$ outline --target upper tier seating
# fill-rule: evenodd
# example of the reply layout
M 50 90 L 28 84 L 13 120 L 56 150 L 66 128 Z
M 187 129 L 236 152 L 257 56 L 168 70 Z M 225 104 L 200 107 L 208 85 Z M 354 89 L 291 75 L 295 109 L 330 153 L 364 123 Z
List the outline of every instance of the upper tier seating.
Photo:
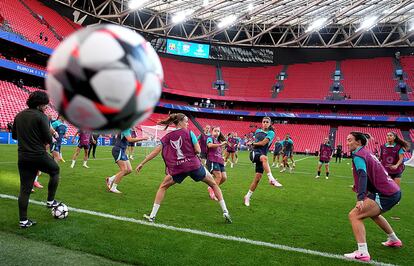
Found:
M 222 73 L 223 79 L 228 86 L 227 90 L 225 92 L 225 96 L 259 97 L 271 97 L 272 93 L 272 88 L 277 82 L 277 77 L 281 70 L 283 66 L 271 66 L 267 67 L 222 67 Z
M 360 59 L 345 60 L 341 62 L 341 68 L 343 75 L 343 79 L 341 82 L 344 87 L 344 94 L 350 95 L 352 100 L 356 100 L 360 99 L 363 100 L 400 100 L 400 95 L 395 90 L 396 82 L 394 79 L 394 70 L 391 56 L 384 58 Z
M 19 1 L 0 1 L 0 13 L 8 23 L 13 30 L 15 32 L 23 36 L 28 40 L 34 43 L 36 43 L 52 48 L 56 47 L 59 43 L 59 40 L 55 37 L 53 33 L 47 26 L 43 24 L 33 16 L 25 6 Z M 40 40 L 40 33 L 43 33 L 43 37 Z M 45 37 L 47 37 L 48 41 L 45 41 Z
M 332 83 L 331 76 L 335 69 L 335 61 L 327 61 L 325 62 L 316 62 L 305 64 L 295 64 L 289 66 L 287 72 L 288 76 L 284 83 L 284 88 L 278 96 L 278 99 L 325 99 L 325 97 L 329 95 L 329 89 Z

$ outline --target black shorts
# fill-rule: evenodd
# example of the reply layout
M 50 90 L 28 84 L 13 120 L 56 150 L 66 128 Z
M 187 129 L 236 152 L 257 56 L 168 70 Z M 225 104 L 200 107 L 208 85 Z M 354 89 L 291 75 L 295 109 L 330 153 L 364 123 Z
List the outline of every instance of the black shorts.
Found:
M 86 150 L 87 149 L 89 149 L 89 144 L 78 144 L 78 146 L 77 147 L 81 149 L 82 149 L 82 148 Z
M 390 178 L 394 180 L 396 178 L 401 178 L 402 177 L 402 173 L 399 173 L 395 174 L 389 174 L 389 176 L 392 177 Z
M 399 191 L 390 196 L 383 195 L 379 193 L 371 194 L 373 193 L 368 194 L 368 198 L 369 198 L 373 200 L 377 203 L 380 208 L 382 213 L 387 211 L 389 210 L 399 202 L 401 198 L 401 191 Z
M 292 151 L 284 151 L 284 157 L 291 157 L 292 155 Z
M 203 159 L 207 159 L 207 153 L 205 153 L 201 152 L 200 154 L 200 158 Z
M 213 171 L 226 172 L 225 167 L 223 164 L 215 162 L 210 162 L 212 161 L 207 160 L 206 165 L 207 168 L 210 173 Z
M 206 172 L 205 168 L 201 165 L 198 169 L 191 171 L 179 174 L 172 176 L 172 180 L 173 179 L 175 183 L 179 183 L 179 184 L 188 176 L 190 176 L 193 180 L 197 182 L 201 181 L 205 178 L 207 173 Z
M 128 146 L 131 147 L 135 147 L 136 145 L 136 143 L 134 142 L 128 142 Z
M 233 150 L 227 150 L 227 152 L 231 154 L 231 153 L 235 153 L 237 151 Z
M 249 156 L 252 163 L 255 163 L 255 172 L 258 173 L 262 174 L 264 171 L 263 165 L 261 161 L 260 162 L 260 158 L 262 154 L 263 153 L 256 151 L 251 151 Z
M 281 153 L 280 149 L 279 151 L 275 151 L 272 153 L 276 156 L 281 154 Z
M 322 164 L 328 164 L 331 162 L 329 161 L 319 160 L 319 163 Z

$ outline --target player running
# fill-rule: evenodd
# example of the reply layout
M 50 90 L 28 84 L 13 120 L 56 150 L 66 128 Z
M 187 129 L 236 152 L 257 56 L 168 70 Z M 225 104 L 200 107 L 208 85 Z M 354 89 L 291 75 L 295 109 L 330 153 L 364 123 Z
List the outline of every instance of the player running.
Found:
M 225 158 L 225 165 L 224 163 L 225 167 L 228 161 L 229 157 L 231 157 L 230 167 L 233 168 L 234 166 L 235 161 L 235 157 L 237 141 L 234 137 L 233 133 L 229 133 L 228 136 L 227 140 L 227 144 Z
M 405 168 L 403 161 L 405 151 L 409 150 L 409 144 L 405 141 L 399 138 L 399 136 L 394 132 L 388 132 L 387 135 L 387 143 L 386 143 L 380 147 L 380 160 L 382 164 L 388 173 L 391 178 L 395 181 L 398 186 L 400 185 L 402 174 Z
M 273 160 L 272 167 L 274 167 L 278 168 L 280 165 L 280 154 L 282 150 L 283 147 L 279 137 L 277 137 L 274 145 L 273 156 Z M 277 157 L 277 162 L 275 166 L 275 160 Z
M 74 168 L 76 161 L 77 158 L 82 148 L 83 150 L 84 148 L 84 155 L 83 164 L 82 166 L 86 168 L 90 168 L 87 164 L 88 158 L 88 154 L 90 138 L 91 133 L 81 130 L 79 130 L 75 135 L 72 140 L 72 143 L 76 142 L 75 141 L 76 136 L 79 135 L 79 143 L 75 150 L 75 151 L 72 158 L 71 168 Z
M 210 174 L 206 170 L 202 165 L 200 160 L 197 155 L 201 152 L 201 150 L 196 137 L 192 131 L 188 130 L 188 118 L 182 113 L 175 114 L 171 114 L 164 120 L 157 123 L 161 125 L 166 125 L 166 130 L 170 124 L 176 125 L 176 130 L 170 132 L 161 139 L 161 145 L 157 146 L 136 168 L 137 172 L 140 172 L 145 164 L 157 156 L 161 151 L 166 168 L 166 176 L 160 185 L 156 195 L 151 213 L 143 217 L 150 222 L 154 222 L 161 203 L 164 198 L 167 189 L 177 183 L 181 183 L 189 175 L 195 182 L 202 181 L 212 188 L 218 200 L 226 222 L 231 223 L 231 219 L 224 200 L 221 190 Z
M 314 177 L 317 179 L 320 177 L 322 165 L 325 164 L 326 174 L 326 179 L 329 179 L 329 164 L 333 154 L 333 149 L 329 142 L 329 138 L 326 137 L 324 140 L 324 144 L 323 142 L 320 146 L 319 155 L 319 160 L 317 170 L 317 175 Z
M 388 238 L 386 242 L 382 242 L 382 245 L 389 247 L 401 247 L 402 243 L 393 230 L 389 223 L 382 215 L 384 213 L 389 210 L 399 202 L 401 198 L 401 192 L 399 187 L 390 177 L 378 159 L 369 151 L 365 147 L 371 136 L 360 132 L 351 132 L 347 137 L 347 144 L 352 155 L 354 183 L 353 189 L 357 194 L 357 201 L 355 207 L 350 211 L 349 216 L 355 238 L 358 244 L 358 250 L 343 255 L 348 258 L 363 261 L 370 261 L 370 256 L 366 240 L 366 233 L 363 219 L 370 218 L 387 234 Z
M 114 175 L 106 178 L 106 184 L 109 191 L 110 192 L 119 194 L 123 193 L 117 189 L 118 184 L 119 184 L 124 176 L 129 175 L 132 171 L 132 167 L 129 160 L 126 150 L 128 146 L 128 143 L 134 143 L 148 139 L 145 136 L 144 138 L 132 137 L 131 130 L 130 128 L 123 131 L 116 136 L 114 146 L 112 149 L 112 154 L 116 164 L 118 165 L 120 171 Z
M 207 156 L 207 139 L 211 136 L 210 132 L 211 128 L 210 125 L 206 125 L 204 129 L 204 132 L 199 135 L 198 138 L 197 137 L 201 150 L 201 152 L 200 157 L 204 166 L 206 164 Z
M 277 187 L 283 187 L 273 176 L 268 162 L 267 153 L 275 135 L 274 129 L 271 125 L 271 119 L 268 117 L 264 117 L 262 120 L 262 129 L 257 129 L 254 135 L 255 140 L 252 144 L 253 149 L 250 153 L 250 159 L 255 165 L 255 175 L 254 179 L 251 184 L 249 190 L 244 198 L 244 206 L 250 206 L 250 199 L 253 193 L 256 189 L 260 180 L 261 180 L 264 171 L 266 172 L 270 185 Z
M 212 127 L 212 136 L 208 137 L 206 142 L 207 144 L 207 159 L 206 166 L 209 172 L 213 174 L 215 181 L 219 186 L 227 180 L 227 176 L 226 171 L 224 165 L 224 160 L 222 154 L 222 147 L 227 144 L 226 139 L 222 133 L 221 134 L 220 127 Z M 209 195 L 212 200 L 217 200 L 214 191 L 211 187 L 208 187 Z
M 68 130 L 68 127 L 63 117 L 59 115 L 57 119 L 51 124 L 52 128 L 56 131 L 58 135 L 55 142 L 51 145 L 51 150 L 53 157 L 56 162 L 65 162 L 62 157 L 61 150 L 61 146 L 63 138 L 67 138 L 66 134 Z
M 292 157 L 293 150 L 293 146 L 294 144 L 289 134 L 287 134 L 282 142 L 282 146 L 283 146 L 282 150 L 283 154 L 282 164 L 283 164 L 281 171 L 280 171 L 281 173 L 286 171 L 286 168 L 289 168 L 290 173 L 291 172 L 293 171 L 293 167 L 290 167 L 288 161 L 288 159 Z

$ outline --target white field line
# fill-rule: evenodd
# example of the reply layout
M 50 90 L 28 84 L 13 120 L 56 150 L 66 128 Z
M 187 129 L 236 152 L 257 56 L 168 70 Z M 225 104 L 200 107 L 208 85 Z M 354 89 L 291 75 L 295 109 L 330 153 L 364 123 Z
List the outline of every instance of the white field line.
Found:
M 240 237 L 224 235 L 220 234 L 203 231 L 194 229 L 177 227 L 163 224 L 146 222 L 146 221 L 136 219 L 127 217 L 117 216 L 100 212 L 96 212 L 94 211 L 69 207 L 69 210 L 74 212 L 92 215 L 93 216 L 101 217 L 127 222 L 168 230 L 182 232 L 197 235 L 205 236 L 207 237 L 248 244 L 256 246 L 268 247 L 270 248 L 288 251 L 317 256 L 328 258 L 350 261 L 343 256 L 338 254 L 327 253 L 319 251 L 293 247 L 273 243 L 254 240 L 249 239 Z M 5 194 L 0 194 L 0 198 L 6 199 L 17 200 L 18 198 L 14 196 Z M 372 260 L 368 264 L 383 265 L 394 265 L 390 264 Z M 40 205 L 47 205 L 43 202 L 32 200 L 29 201 L 33 204 Z

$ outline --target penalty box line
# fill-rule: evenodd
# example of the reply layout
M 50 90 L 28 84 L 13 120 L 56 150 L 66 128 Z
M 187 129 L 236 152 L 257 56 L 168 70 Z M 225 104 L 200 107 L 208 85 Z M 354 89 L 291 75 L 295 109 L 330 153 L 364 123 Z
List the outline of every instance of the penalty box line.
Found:
M 164 224 L 156 223 L 152 223 L 142 220 L 126 217 L 118 216 L 110 214 L 88 210 L 71 207 L 68 206 L 69 210 L 74 212 L 92 215 L 93 216 L 101 217 L 127 222 L 173 231 L 182 232 L 213 238 L 259 246 L 272 248 L 275 249 L 289 251 L 305 254 L 348 261 L 357 262 L 361 262 L 359 261 L 349 260 L 342 255 L 329 253 L 313 250 L 306 249 L 302 248 L 292 247 L 284 245 L 261 241 L 253 240 L 246 238 L 239 237 L 220 234 L 194 229 L 177 227 Z M 18 198 L 14 196 L 5 194 L 0 194 L 0 198 L 4 199 L 17 200 Z M 386 263 L 372 260 L 368 263 L 371 264 L 389 266 L 393 266 L 393 264 Z M 43 206 L 47 203 L 34 200 L 30 200 L 30 203 Z

